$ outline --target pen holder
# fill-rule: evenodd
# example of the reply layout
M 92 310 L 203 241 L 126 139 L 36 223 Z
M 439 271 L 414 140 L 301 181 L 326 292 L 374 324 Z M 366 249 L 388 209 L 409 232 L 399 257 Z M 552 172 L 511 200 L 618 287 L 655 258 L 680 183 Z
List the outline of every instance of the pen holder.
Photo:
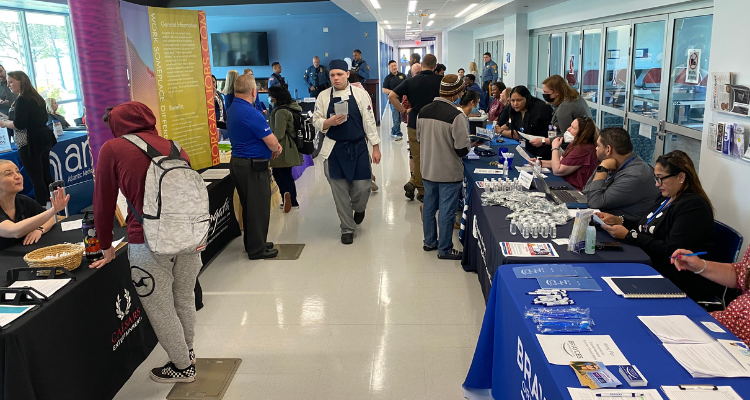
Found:
M 508 149 L 504 147 L 502 147 L 498 149 L 498 161 L 499 165 L 503 165 L 505 158 L 506 153 L 508 153 Z

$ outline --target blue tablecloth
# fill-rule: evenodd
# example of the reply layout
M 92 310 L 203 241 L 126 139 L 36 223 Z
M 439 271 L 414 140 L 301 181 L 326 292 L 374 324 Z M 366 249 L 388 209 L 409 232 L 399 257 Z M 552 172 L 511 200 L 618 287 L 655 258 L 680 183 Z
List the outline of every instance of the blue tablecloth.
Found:
M 476 160 L 465 161 L 465 174 L 468 194 L 465 227 L 465 232 L 462 240 L 464 256 L 462 263 L 464 270 L 468 272 L 476 271 L 486 300 L 489 296 L 492 278 L 499 266 L 506 264 L 561 263 L 632 263 L 651 264 L 650 258 L 643 250 L 636 246 L 622 244 L 623 251 L 598 251 L 595 255 L 567 252 L 567 246 L 554 245 L 561 257 L 548 259 L 515 257 L 503 257 L 499 242 L 548 242 L 552 239 L 524 239 L 520 234 L 510 235 L 510 222 L 505 217 L 512 212 L 508 209 L 500 206 L 481 206 L 481 194 L 485 191 L 476 186 L 475 181 L 492 176 L 473 173 L 474 168 L 490 168 L 488 163 L 496 159 L 487 157 Z M 565 225 L 557 227 L 557 238 L 568 238 L 572 232 L 573 219 Z M 553 186 L 563 186 L 567 184 L 563 179 L 548 173 L 545 180 Z M 601 229 L 597 234 L 597 242 L 618 241 Z M 516 155 L 513 161 L 514 165 L 523 165 L 524 159 Z M 508 175 L 512 178 L 518 177 L 519 173 L 515 169 Z M 492 146 L 495 151 L 498 146 Z
M 489 388 L 494 399 L 554 400 L 571 399 L 566 387 L 581 387 L 571 367 L 548 364 L 536 337 L 537 330 L 532 321 L 523 318 L 525 307 L 530 306 L 532 296 L 524 294 L 540 287 L 535 279 L 517 279 L 511 268 L 503 268 L 495 277 L 473 361 L 464 384 L 469 399 L 485 399 Z M 595 327 L 591 334 L 611 336 L 630 363 L 636 365 L 648 381 L 648 388 L 658 388 L 662 385 L 699 384 L 730 385 L 742 396 L 750 399 L 750 379 L 693 379 L 639 320 L 637 316 L 656 315 L 686 315 L 695 320 L 718 322 L 690 299 L 626 299 L 615 294 L 600 276 L 627 275 L 654 275 L 659 273 L 646 265 L 632 264 L 585 264 L 584 266 L 602 288 L 602 292 L 572 292 L 570 296 L 578 306 L 590 308 Z M 737 340 L 730 333 L 716 337 Z M 615 375 L 619 376 L 618 368 L 613 368 Z M 629 389 L 626 383 L 618 388 Z M 538 395 L 530 394 L 535 390 Z

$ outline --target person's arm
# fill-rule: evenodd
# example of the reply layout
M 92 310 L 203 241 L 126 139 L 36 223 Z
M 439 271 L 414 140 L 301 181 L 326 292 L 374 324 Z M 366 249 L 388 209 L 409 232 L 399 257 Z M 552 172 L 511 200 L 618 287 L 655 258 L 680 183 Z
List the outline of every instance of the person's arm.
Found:
M 267 145 L 268 149 L 272 151 L 272 159 L 277 158 L 280 154 L 282 150 L 282 147 L 274 134 L 269 134 L 262 139 L 266 145 Z
M 552 155 L 550 164 L 552 172 L 556 176 L 566 176 L 571 174 L 581 168 L 583 164 L 579 164 L 584 155 L 580 153 L 580 148 L 572 149 L 565 158 L 561 157 L 559 149 L 563 142 L 563 137 L 556 137 L 552 143 Z
M 271 126 L 273 135 L 275 136 L 278 142 L 282 141 L 286 135 L 287 127 L 289 121 L 292 117 L 290 111 L 283 109 L 278 109 L 273 112 L 273 125 Z
M 498 67 L 497 63 L 494 63 L 493 68 L 491 68 L 492 72 L 492 82 L 496 82 L 499 78 L 499 74 Z
M 113 227 L 119 189 L 119 180 L 117 174 L 116 151 L 114 148 L 117 143 L 111 139 L 102 146 L 99 155 L 101 157 L 96 164 L 96 169 L 93 200 L 95 227 L 102 251 L 111 248 L 113 237 Z M 124 143 L 124 141 L 118 143 Z
M 30 217 L 18 222 L 14 222 L 10 220 L 6 220 L 0 223 L 0 237 L 20 239 L 35 232 L 38 228 L 43 227 L 45 234 L 54 224 L 54 215 L 64 210 L 70 198 L 70 195 L 63 196 L 63 192 L 57 189 L 51 198 L 52 207 L 32 217 Z M 16 210 L 17 213 L 21 210 Z
M 614 180 L 611 185 L 607 186 L 606 181 L 607 173 L 595 173 L 594 180 L 586 185 L 583 192 L 587 197 L 588 208 L 611 209 L 633 204 L 636 198 L 640 198 L 640 194 L 643 184 L 641 179 L 637 176 L 623 173 Z M 600 179 L 600 175 L 605 176 Z
M 745 276 L 746 270 L 741 264 L 730 264 L 704 260 L 696 256 L 685 257 L 685 255 L 694 253 L 692 251 L 681 248 L 675 251 L 672 255 L 671 261 L 679 271 L 689 271 L 694 273 L 698 272 L 705 278 L 724 286 L 731 288 L 741 288 Z
M 394 107 L 397 111 L 403 114 L 406 114 L 408 110 L 401 104 L 400 99 L 404 96 L 408 94 L 408 80 L 406 80 L 398 85 L 388 96 L 388 100 Z
M 310 90 L 315 90 L 314 84 L 314 80 L 312 76 L 316 71 L 315 72 L 314 68 L 312 74 L 310 68 L 308 68 L 305 72 L 303 78 L 303 80 Z
M 370 74 L 369 67 L 366 62 L 367 61 L 363 61 L 360 65 L 357 72 L 364 80 L 369 79 Z
M 451 128 L 454 151 L 459 158 L 468 155 L 471 144 L 467 123 L 467 119 L 463 113 L 459 113 L 454 120 Z

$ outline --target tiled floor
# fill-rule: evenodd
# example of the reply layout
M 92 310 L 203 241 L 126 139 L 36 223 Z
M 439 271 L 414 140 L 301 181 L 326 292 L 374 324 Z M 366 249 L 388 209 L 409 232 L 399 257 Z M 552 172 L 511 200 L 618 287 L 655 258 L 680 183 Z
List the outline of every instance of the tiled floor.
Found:
M 404 198 L 403 185 L 409 176 L 406 140 L 393 142 L 384 123 L 383 163 L 373 168 L 381 190 L 371 195 L 365 220 L 359 228 L 352 246 L 341 245 L 339 226 L 331 193 L 320 163 L 308 170 L 298 182 L 300 208 L 285 215 L 277 210 L 272 213 L 269 240 L 279 243 L 305 243 L 306 247 L 298 261 L 248 261 L 239 240 L 234 240 L 201 276 L 205 307 L 197 315 L 198 322 L 195 349 L 198 357 L 240 357 L 243 361 L 224 399 L 259 399 L 282 400 L 309 399 L 348 399 L 458 400 L 463 398 L 461 387 L 471 361 L 485 307 L 476 275 L 463 272 L 459 262 L 438 260 L 435 252 L 423 252 L 419 203 Z M 116 400 L 164 399 L 172 386 L 152 382 L 147 371 L 168 361 L 166 353 L 158 346 L 117 395 Z

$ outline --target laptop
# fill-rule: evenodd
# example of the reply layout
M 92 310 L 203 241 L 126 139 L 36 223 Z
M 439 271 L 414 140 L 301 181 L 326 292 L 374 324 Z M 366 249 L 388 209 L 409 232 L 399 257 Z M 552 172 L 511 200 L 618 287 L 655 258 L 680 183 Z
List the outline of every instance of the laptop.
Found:
M 558 204 L 566 204 L 570 208 L 580 208 L 577 206 L 582 204 L 586 208 L 587 201 L 587 197 L 581 192 L 577 190 L 559 189 L 551 189 L 546 183 L 541 173 L 535 169 L 533 169 L 536 180 L 536 187 L 541 190 L 542 190 Z

